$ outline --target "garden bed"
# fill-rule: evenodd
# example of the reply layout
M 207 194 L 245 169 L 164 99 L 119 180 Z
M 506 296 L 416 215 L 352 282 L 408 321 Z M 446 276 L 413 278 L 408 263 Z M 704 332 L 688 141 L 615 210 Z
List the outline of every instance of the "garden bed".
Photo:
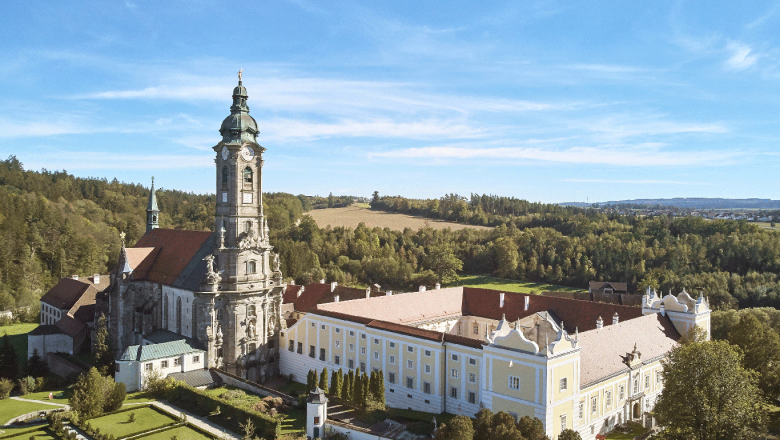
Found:
M 87 420 L 85 423 L 89 424 L 93 430 L 99 429 L 101 433 L 113 434 L 117 438 L 122 438 L 137 435 L 149 431 L 178 423 L 178 420 L 169 414 L 153 406 L 150 405 L 129 407 L 106 415 Z M 131 413 L 135 413 L 135 422 L 129 422 L 128 420 Z

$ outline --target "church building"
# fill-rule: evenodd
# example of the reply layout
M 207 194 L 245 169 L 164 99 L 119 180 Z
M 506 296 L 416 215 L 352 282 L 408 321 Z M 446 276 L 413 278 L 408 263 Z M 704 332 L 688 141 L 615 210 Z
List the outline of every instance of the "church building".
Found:
M 109 318 L 109 329 L 113 344 L 120 352 L 117 376 L 120 380 L 128 374 L 128 391 L 142 385 L 142 374 L 137 369 L 186 372 L 192 370 L 215 367 L 257 382 L 278 373 L 278 334 L 284 323 L 280 314 L 284 285 L 277 255 L 273 253 L 262 205 L 262 173 L 264 148 L 257 141 L 258 127 L 247 106 L 248 95 L 239 75 L 238 85 L 233 91 L 233 103 L 219 130 L 222 140 L 214 146 L 216 170 L 215 189 L 217 195 L 214 232 L 159 229 L 159 211 L 153 186 L 149 197 L 146 232 L 133 247 L 122 247 L 118 266 L 111 275 L 111 287 L 97 299 L 97 313 L 105 313 Z M 162 350 L 166 360 L 150 354 L 156 352 L 150 345 L 165 344 L 175 348 Z

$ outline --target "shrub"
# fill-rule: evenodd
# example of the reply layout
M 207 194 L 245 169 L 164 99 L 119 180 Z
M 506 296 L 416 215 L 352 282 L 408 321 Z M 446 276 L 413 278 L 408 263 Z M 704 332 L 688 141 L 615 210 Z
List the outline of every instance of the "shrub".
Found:
M 135 412 L 130 412 L 130 413 L 128 417 L 127 423 L 135 423 Z
M 229 390 L 219 395 L 220 398 L 227 400 L 231 400 L 243 398 L 246 394 L 241 390 Z
M 10 395 L 10 394 L 14 387 L 14 383 L 10 380 L 5 378 L 0 378 L 0 400 L 7 399 Z

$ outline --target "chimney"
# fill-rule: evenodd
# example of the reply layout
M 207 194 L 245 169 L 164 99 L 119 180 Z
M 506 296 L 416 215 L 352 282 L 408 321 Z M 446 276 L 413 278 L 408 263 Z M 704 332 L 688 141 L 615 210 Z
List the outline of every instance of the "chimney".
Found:
M 387 290 L 386 292 L 386 296 L 392 296 L 392 292 L 391 290 Z
M 94 274 L 93 279 L 93 283 L 95 284 L 99 284 L 100 282 L 100 274 Z
M 339 295 L 337 294 L 335 295 L 334 296 L 334 301 L 332 302 L 338 303 L 340 299 Z
M 596 322 L 596 328 L 599 329 L 603 328 L 603 320 L 601 316 L 599 316 Z
M 505 295 L 504 293 L 500 293 L 499 295 L 500 303 L 500 308 L 502 308 L 504 307 Z
M 529 308 L 530 300 L 530 296 L 526 295 L 524 298 L 524 309 L 526 312 Z
M 297 292 L 297 297 L 300 297 L 303 292 L 305 288 L 305 286 L 301 286 L 299 290 Z
M 72 275 L 72 279 L 75 280 L 79 280 L 79 275 L 75 274 L 77 275 Z
M 613 316 L 613 320 L 612 324 L 615 325 L 619 323 L 619 317 L 617 312 L 615 312 Z
M 320 282 L 320 284 L 325 284 L 325 279 L 321 279 Z
M 435 289 L 438 290 L 441 288 L 441 284 L 440 283 L 436 283 L 435 285 Z
M 333 293 L 338 284 L 334 281 L 335 282 L 331 282 L 330 285 L 331 293 Z
M 422 285 L 420 285 L 418 289 L 419 292 L 423 292 L 426 291 L 426 286 Z
M 665 316 L 665 304 L 662 302 L 661 301 L 660 308 L 660 314 L 663 316 Z
M 296 283 L 294 279 L 290 281 L 289 284 L 292 285 L 296 285 Z
M 366 288 L 365 292 L 366 298 L 370 298 L 371 289 L 370 286 Z

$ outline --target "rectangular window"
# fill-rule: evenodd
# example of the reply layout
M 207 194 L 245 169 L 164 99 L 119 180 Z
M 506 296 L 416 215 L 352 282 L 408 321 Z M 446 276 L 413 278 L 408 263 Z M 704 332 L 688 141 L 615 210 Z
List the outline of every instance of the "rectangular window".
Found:
M 389 372 L 388 375 L 388 382 L 393 384 L 396 383 L 395 374 L 394 372 Z
M 474 358 L 469 358 L 469 364 L 473 366 L 476 366 L 477 364 L 477 360 Z
M 612 400 L 611 391 L 606 391 L 605 394 L 605 402 L 606 406 L 608 409 L 610 408 L 612 404 Z
M 365 333 L 361 333 L 361 339 L 366 339 L 366 335 Z
M 192 362 L 194 363 L 198 363 L 200 362 L 199 357 L 199 355 L 194 355 L 193 358 Z
M 565 414 L 560 416 L 561 424 L 561 431 L 566 430 L 567 428 L 567 421 L 566 416 Z
M 320 348 L 320 354 L 319 358 L 321 361 L 325 361 L 326 359 L 326 349 L 324 348 Z
M 476 374 L 474 373 L 469 373 L 468 378 L 470 383 L 476 383 Z
M 313 321 L 311 324 L 312 329 L 313 328 L 317 326 L 316 325 Z
M 619 399 L 622 401 L 625 397 L 625 389 L 624 385 L 620 385 L 619 388 Z
M 317 425 L 318 425 L 320 421 L 320 417 L 316 416 L 314 418 L 314 424 Z
M 458 361 L 458 355 L 456 354 L 452 354 L 451 357 L 452 361 Z
M 395 364 L 395 357 L 392 355 L 390 355 L 389 358 L 389 360 L 391 364 Z
M 578 414 L 578 418 L 581 419 L 585 418 L 584 417 L 584 407 L 585 403 L 586 402 L 583 401 L 579 402 Z
M 174 366 L 180 366 L 181 362 L 181 359 L 179 358 L 174 358 Z
M 288 350 L 291 352 L 293 352 L 295 347 L 295 341 L 291 340 L 289 342 Z
M 412 346 L 407 346 L 407 351 L 410 352 L 414 352 L 414 347 Z
M 374 344 L 379 344 L 379 340 L 375 338 L 374 340 Z
M 349 332 L 349 336 L 352 337 L 354 337 L 355 333 L 354 331 L 350 330 Z
M 360 362 L 360 367 L 361 371 L 365 372 L 366 370 L 366 366 L 365 362 Z
M 340 341 L 338 340 L 335 341 L 335 346 L 336 348 L 340 348 Z
M 361 347 L 361 349 L 360 350 L 362 355 L 365 355 L 366 353 L 366 347 Z
M 468 402 L 471 404 L 475 404 L 476 402 L 476 393 L 469 391 L 468 394 Z
M 559 391 L 563 391 L 567 390 L 567 378 L 561 378 L 559 382 Z
M 355 351 L 355 347 L 354 344 L 349 344 L 349 350 L 350 352 L 354 352 Z
M 519 416 L 518 414 L 513 412 L 509 412 L 509 414 L 515 421 L 516 424 L 519 420 Z
M 377 360 L 379 359 L 379 354 L 376 350 L 374 353 L 374 359 Z
M 335 332 L 338 333 L 340 333 L 340 328 L 335 328 Z
M 115 370 L 116 372 L 120 372 L 120 366 L 117 362 L 115 365 Z
M 657 371 L 656 374 L 656 384 L 657 386 L 661 385 L 662 381 L 662 376 L 661 371 Z
M 355 363 L 354 359 L 349 359 L 348 362 L 348 368 L 350 369 L 354 369 Z
M 458 377 L 458 370 L 453 368 L 452 370 L 451 368 L 451 377 L 457 379 Z
M 407 368 L 411 369 L 415 367 L 414 366 L 413 360 L 407 360 Z
M 389 346 L 391 347 L 389 348 L 395 348 L 395 342 L 390 342 Z
M 425 373 L 431 373 L 431 366 L 430 364 L 426 364 L 425 367 Z
M 650 389 L 650 376 L 651 375 L 647 374 L 645 376 L 645 389 L 648 390 Z
M 425 356 L 430 357 L 431 355 L 431 350 L 425 350 L 424 353 Z
M 597 411 L 597 397 L 592 397 L 591 402 L 591 411 L 594 415 Z
M 310 346 L 309 357 L 314 358 L 315 358 L 315 353 L 316 349 L 315 346 L 312 345 Z
M 407 377 L 406 380 L 406 387 L 409 388 L 414 388 L 414 378 L 410 377 Z
M 153 367 L 153 363 L 148 363 L 146 364 L 145 365 L 145 370 L 148 371 L 152 371 Z
M 479 333 L 479 325 L 478 323 L 474 323 L 473 326 L 473 334 L 478 335 Z
M 340 357 L 339 355 L 335 355 L 334 358 L 334 362 L 336 365 L 340 365 Z
M 168 362 L 167 360 L 163 360 L 162 362 L 161 360 L 161 368 L 168 368 Z
M 456 399 L 458 398 L 458 389 L 455 387 L 451 387 L 450 393 L 450 397 Z
M 431 383 L 429 382 L 424 382 L 423 385 L 423 392 L 426 394 L 431 394 Z
M 519 390 L 520 386 L 520 381 L 519 377 L 511 376 L 509 376 L 509 388 L 512 389 Z
M 323 325 L 325 324 L 321 325 L 321 330 L 325 330 L 325 325 Z
M 302 354 L 302 342 L 298 342 L 297 351 L 298 354 Z

